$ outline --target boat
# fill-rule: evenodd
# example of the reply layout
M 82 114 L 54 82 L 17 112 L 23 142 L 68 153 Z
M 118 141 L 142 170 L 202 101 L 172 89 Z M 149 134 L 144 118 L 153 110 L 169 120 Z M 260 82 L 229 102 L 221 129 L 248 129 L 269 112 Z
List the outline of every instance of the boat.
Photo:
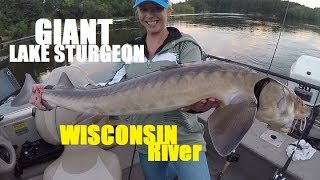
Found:
M 77 119 L 79 113 L 59 108 L 49 112 L 41 112 L 29 104 L 16 108 L 10 107 L 10 97 L 2 106 L 0 110 L 0 180 L 7 180 L 20 179 L 27 180 L 70 179 L 98 179 L 99 174 L 109 180 L 129 179 L 134 180 L 143 179 L 142 169 L 140 169 L 138 157 L 134 147 L 129 145 L 121 146 L 112 145 L 108 146 L 101 145 L 95 146 L 62 146 L 60 143 L 58 125 L 66 123 L 75 123 L 88 124 L 92 123 L 103 124 L 109 123 L 115 126 L 121 124 L 128 124 L 128 117 L 112 117 L 114 118 L 103 117 L 96 119 L 89 117 L 80 121 Z M 282 140 L 279 147 L 259 137 L 269 131 L 263 123 L 255 122 L 253 126 L 245 136 L 240 146 L 236 149 L 237 157 L 231 161 L 231 168 L 223 174 L 223 179 L 264 179 L 273 178 L 276 170 L 284 165 L 288 158 L 285 152 L 286 146 L 297 140 L 287 135 L 276 134 L 278 140 Z M 298 179 L 310 180 L 320 176 L 318 169 L 320 162 L 320 154 L 318 150 L 311 160 L 291 163 L 286 172 L 287 179 L 299 180 Z M 82 85 L 93 83 L 100 83 L 102 79 L 96 79 L 96 74 L 89 73 L 89 69 L 72 66 L 59 67 L 48 77 L 47 81 L 53 83 L 58 81 L 57 77 L 63 72 L 67 73 L 73 82 Z M 204 136 L 207 143 L 207 156 L 211 179 L 219 179 L 222 168 L 226 163 L 226 159 L 218 155 L 215 151 L 211 143 L 206 127 Z M 210 112 L 199 114 L 199 121 L 206 125 L 206 121 Z M 6 81 L 0 81 L 3 84 L 13 84 L 14 80 L 8 80 L 7 75 L 11 73 L 5 73 Z M 15 93 L 19 86 L 12 86 L 16 88 L 9 93 L 5 97 Z M 299 84 L 289 84 L 295 91 L 295 87 L 300 87 Z M 300 67 L 300 62 L 297 62 L 293 67 Z M 298 77 L 293 69 L 292 77 Z M 239 162 L 233 164 L 233 162 L 240 158 Z M 83 74 L 89 74 L 86 79 Z M 106 73 L 108 72 L 102 71 L 97 73 Z M 305 91 L 298 91 L 302 94 Z

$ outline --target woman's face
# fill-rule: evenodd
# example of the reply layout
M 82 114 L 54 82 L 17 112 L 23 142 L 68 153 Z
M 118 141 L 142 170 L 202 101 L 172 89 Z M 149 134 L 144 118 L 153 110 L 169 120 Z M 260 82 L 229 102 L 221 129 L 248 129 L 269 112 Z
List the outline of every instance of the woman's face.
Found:
M 165 9 L 159 5 L 149 2 L 144 2 L 146 3 L 142 3 L 138 8 L 138 15 L 140 23 L 144 26 L 147 32 L 147 33 L 152 34 L 158 33 L 165 29 L 166 27 L 168 16 L 169 16 L 171 12 L 169 9 Z

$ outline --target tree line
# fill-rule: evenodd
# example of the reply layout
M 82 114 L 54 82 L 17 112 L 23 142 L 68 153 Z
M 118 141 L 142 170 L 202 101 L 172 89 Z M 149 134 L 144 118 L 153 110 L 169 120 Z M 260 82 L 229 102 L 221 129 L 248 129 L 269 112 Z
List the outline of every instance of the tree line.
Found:
M 37 19 L 44 18 L 53 19 L 57 18 L 62 19 L 83 19 L 106 18 L 123 17 L 130 16 L 134 15 L 134 11 L 132 8 L 133 4 L 132 0 L 63 0 L 0 0 L 0 36 L 7 36 L 11 39 L 14 39 L 28 35 L 34 34 L 34 25 Z
M 10 39 L 14 39 L 25 36 L 30 35 L 34 33 L 34 24 L 38 18 L 44 18 L 52 19 L 56 18 L 63 19 L 72 18 L 76 19 L 89 18 L 109 18 L 133 16 L 136 12 L 132 8 L 133 4 L 133 0 L 51 0 L 0 0 L 0 37 L 6 36 Z M 173 5 L 174 13 L 196 13 L 209 12 L 248 13 L 263 14 L 281 16 L 284 14 L 286 8 L 287 2 L 279 0 L 187 0 L 186 2 Z M 290 3 L 290 7 L 288 13 L 288 18 L 305 19 L 320 22 L 320 8 L 311 9 L 296 3 Z
M 223 12 L 228 13 L 260 14 L 265 15 L 273 15 L 278 17 L 282 17 L 285 13 L 288 1 L 276 0 L 186 0 L 186 3 L 180 3 L 181 5 L 186 6 L 192 7 L 195 13 L 201 13 L 206 12 L 219 13 Z M 320 8 L 310 8 L 299 4 L 294 2 L 290 2 L 287 17 L 294 19 L 302 19 L 307 20 L 314 21 L 318 23 L 320 22 Z

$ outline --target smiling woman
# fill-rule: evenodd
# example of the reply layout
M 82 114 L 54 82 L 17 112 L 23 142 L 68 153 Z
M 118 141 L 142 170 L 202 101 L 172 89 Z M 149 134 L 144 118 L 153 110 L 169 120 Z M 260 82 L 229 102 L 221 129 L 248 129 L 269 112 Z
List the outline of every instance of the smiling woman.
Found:
M 153 58 L 157 49 L 163 42 L 170 32 L 165 28 L 166 26 L 167 21 L 168 17 L 171 13 L 171 9 L 164 9 L 161 5 L 157 5 L 153 3 L 149 2 L 148 2 L 141 4 L 138 8 L 138 17 L 140 22 L 145 28 L 147 32 L 148 37 L 146 42 L 148 47 L 149 53 L 149 59 Z
M 143 36 L 134 40 L 130 44 L 144 45 L 145 49 L 145 63 L 125 65 L 115 75 L 115 79 L 121 79 L 125 76 L 128 79 L 154 71 L 159 70 L 160 67 L 196 61 L 201 61 L 203 56 L 201 48 L 192 37 L 179 31 L 176 27 L 167 27 L 168 19 L 172 12 L 172 3 L 167 0 L 136 0 L 133 7 L 137 9 L 137 15 L 140 23 L 144 28 L 146 32 Z M 209 98 L 175 111 L 160 113 L 134 116 L 132 119 L 132 124 L 145 126 L 152 125 L 168 125 L 170 124 L 177 125 L 178 133 L 178 145 L 199 145 L 203 147 L 199 154 L 199 160 L 195 161 L 185 161 L 181 158 L 177 161 L 165 161 L 153 162 L 148 159 L 150 154 L 150 146 L 143 144 L 136 147 L 139 153 L 140 163 L 144 176 L 146 180 L 155 180 L 172 179 L 177 176 L 180 179 L 197 179 L 206 180 L 210 178 L 205 152 L 205 142 L 203 136 L 203 125 L 197 121 L 197 116 L 193 113 L 206 111 L 218 104 L 216 98 Z M 114 83 L 114 79 L 110 82 Z

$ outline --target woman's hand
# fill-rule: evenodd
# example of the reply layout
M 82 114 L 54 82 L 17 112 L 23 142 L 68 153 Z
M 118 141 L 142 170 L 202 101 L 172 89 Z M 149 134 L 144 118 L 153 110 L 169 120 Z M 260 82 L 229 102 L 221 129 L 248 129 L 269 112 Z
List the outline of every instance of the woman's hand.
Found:
M 211 98 L 203 99 L 191 105 L 180 108 L 181 111 L 186 111 L 184 112 L 190 111 L 198 113 L 201 113 L 209 110 L 209 109 L 217 107 L 220 103 L 221 102 L 217 99 L 213 97 L 209 97 Z
M 36 84 L 32 86 L 32 90 L 33 94 L 29 100 L 29 104 L 30 103 L 37 107 L 39 110 L 46 111 L 47 109 L 42 103 L 42 94 L 44 86 L 45 85 L 40 84 Z

